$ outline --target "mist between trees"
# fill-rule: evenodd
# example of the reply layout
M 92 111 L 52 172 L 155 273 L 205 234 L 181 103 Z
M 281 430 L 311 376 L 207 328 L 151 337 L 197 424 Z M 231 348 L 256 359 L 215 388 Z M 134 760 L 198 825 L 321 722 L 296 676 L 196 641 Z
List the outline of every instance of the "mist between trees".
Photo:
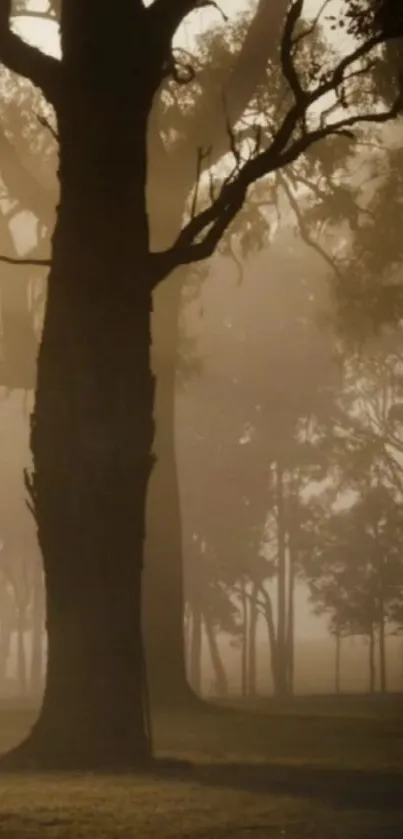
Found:
M 100 12 L 87 55 L 77 25 L 90 26 L 91 16 L 64 18 L 62 63 L 24 46 L 8 29 L 9 2 L 0 19 L 1 103 L 1 338 L 2 432 L 0 510 L 0 694 L 42 698 L 45 680 L 45 600 L 41 554 L 46 568 L 50 663 L 43 711 L 31 740 L 43 750 L 65 724 L 55 761 L 74 743 L 77 763 L 104 760 L 108 748 L 124 763 L 143 726 L 144 696 L 140 599 L 152 704 L 179 708 L 198 703 L 197 694 L 252 696 L 267 690 L 282 698 L 300 692 L 349 690 L 349 639 L 358 639 L 362 675 L 353 688 L 365 692 L 403 689 L 403 352 L 401 273 L 403 254 L 399 209 L 403 199 L 399 16 L 378 18 L 369 3 L 344 3 L 335 17 L 324 6 L 317 19 L 305 20 L 302 2 L 269 4 L 260 0 L 253 16 L 222 20 L 196 41 L 192 60 L 180 47 L 156 70 L 148 63 L 149 87 L 136 85 L 137 116 L 129 119 L 133 88 L 120 80 L 119 50 L 137 49 L 140 63 L 146 60 L 138 37 L 123 43 L 120 23 L 107 42 L 116 66 L 107 84 L 118 89 L 100 110 L 94 77 L 84 98 L 75 86 L 73 105 L 58 69 L 66 65 L 71 80 L 97 64 L 106 29 Z M 169 20 L 160 1 L 135 12 L 137 31 L 152 24 L 169 45 L 182 18 L 198 4 L 184 2 L 176 20 Z M 100 730 L 130 728 L 133 691 L 138 699 L 132 739 L 97 746 Z M 304 673 L 304 662 L 314 655 L 332 660 L 327 685 Z M 27 435 L 41 334 L 36 403 L 31 430 L 32 470 L 29 466 Z M 96 685 L 106 688 L 96 720 L 88 719 Z M 57 214 L 48 293 L 45 270 Z M 81 755 L 80 734 L 90 727 L 88 754 Z M 50 3 L 44 16 L 54 20 L 60 5 Z M 22 1 L 12 11 L 24 17 L 28 9 Z M 56 215 L 58 148 L 60 204 Z M 90 103 L 95 124 L 91 126 L 84 108 Z M 210 661 L 210 676 L 203 675 L 202 661 Z M 125 676 L 133 662 L 132 687 Z M 70 701 L 67 724 L 64 692 Z

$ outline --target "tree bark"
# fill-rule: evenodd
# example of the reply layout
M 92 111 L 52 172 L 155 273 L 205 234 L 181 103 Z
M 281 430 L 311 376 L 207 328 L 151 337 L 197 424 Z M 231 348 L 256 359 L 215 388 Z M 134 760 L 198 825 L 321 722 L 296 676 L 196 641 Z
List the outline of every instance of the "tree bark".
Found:
M 167 361 L 157 371 L 157 433 L 161 429 L 167 444 L 163 452 L 157 443 L 157 462 L 152 475 L 148 503 L 147 528 L 150 533 L 149 548 L 146 555 L 144 626 L 148 671 L 153 704 L 174 707 L 190 706 L 201 709 L 202 705 L 191 690 L 186 678 L 183 642 L 183 578 L 178 481 L 173 434 L 174 424 L 174 386 L 179 344 L 179 323 L 181 294 L 186 271 L 179 271 L 175 278 L 170 278 L 168 292 L 161 288 L 154 297 L 158 308 L 160 296 L 164 296 L 164 308 L 155 319 L 156 331 L 163 330 L 169 336 Z M 201 144 L 211 148 L 209 159 L 211 165 L 230 150 L 231 142 L 228 132 L 228 123 L 235 125 L 264 76 L 270 57 L 277 65 L 281 33 L 287 5 L 286 0 L 274 4 L 259 0 L 256 11 L 234 66 L 224 79 L 223 88 L 211 83 L 208 73 L 201 77 L 208 90 L 201 104 L 190 119 L 186 137 L 167 153 L 161 141 L 159 125 L 152 125 L 149 134 L 152 138 L 150 156 L 155 165 L 150 169 L 148 191 L 157 249 L 171 243 L 178 232 L 189 193 L 194 184 L 197 151 Z M 7 149 L 7 160 L 13 151 L 12 166 L 7 166 L 8 186 L 13 199 L 17 195 L 24 208 L 29 208 L 50 228 L 53 223 L 53 202 L 43 184 L 36 183 L 33 173 L 26 173 L 12 146 Z M 75 2 L 75 19 L 64 14 L 63 25 L 65 53 L 69 55 L 74 47 L 78 58 L 85 42 L 73 34 L 81 12 Z M 132 51 L 132 45 L 124 44 L 121 36 L 120 43 L 121 56 L 127 48 Z M 118 18 L 121 30 L 125 25 L 120 16 L 127 15 L 127 5 Z M 115 21 L 111 17 L 110 37 L 112 49 L 112 29 L 115 36 Z M 160 538 L 162 520 L 166 527 L 165 539 Z M 129 39 L 133 20 L 124 35 L 124 40 Z M 29 386 L 33 386 L 35 371 L 31 369 Z M 0 149 L 7 140 L 0 137 Z M 92 33 L 89 42 L 93 48 L 94 38 Z M 132 3 L 131 16 L 136 14 Z
M 45 619 L 44 610 L 44 594 L 42 564 L 39 560 L 39 558 L 35 558 L 35 563 L 33 581 L 32 627 L 32 649 L 30 673 L 30 692 L 35 699 L 41 696 L 43 692 L 44 680 L 43 646 Z
M 146 491 L 152 464 L 154 382 L 150 360 L 152 292 L 152 279 L 145 194 L 147 173 L 146 136 L 152 93 L 144 83 L 140 65 L 134 75 L 118 65 L 106 85 L 102 75 L 72 76 L 58 108 L 60 202 L 55 230 L 43 333 L 39 352 L 36 400 L 31 429 L 31 444 L 34 460 L 33 488 L 39 542 L 44 563 L 48 644 L 47 678 L 41 713 L 28 740 L 14 754 L 15 761 L 36 767 L 88 769 L 131 767 L 150 758 L 150 746 L 145 717 L 145 691 L 141 623 L 141 600 Z M 81 61 L 80 44 L 67 38 L 67 57 L 71 48 L 76 63 Z M 131 44 L 141 64 L 143 57 L 139 44 Z M 142 78 L 138 88 L 133 87 L 133 78 Z
M 155 464 L 150 479 L 147 504 L 147 531 L 144 585 L 144 629 L 151 698 L 153 707 L 178 708 L 196 704 L 196 698 L 187 681 L 184 644 L 184 593 L 181 514 L 176 456 L 175 421 L 175 399 L 177 360 L 179 341 L 178 313 L 183 289 L 183 272 L 179 271 L 158 289 L 155 299 L 154 342 L 154 368 L 157 378 L 155 401 L 156 437 L 154 442 Z

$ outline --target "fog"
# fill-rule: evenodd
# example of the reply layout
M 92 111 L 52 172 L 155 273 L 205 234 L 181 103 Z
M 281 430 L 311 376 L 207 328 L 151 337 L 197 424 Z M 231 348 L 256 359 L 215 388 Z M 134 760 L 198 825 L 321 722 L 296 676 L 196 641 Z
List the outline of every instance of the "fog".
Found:
M 197 278 L 184 290 L 182 326 L 184 351 L 177 382 L 175 432 L 182 513 L 182 535 L 186 590 L 185 639 L 188 676 L 196 679 L 195 689 L 208 697 L 221 694 L 204 623 L 210 607 L 217 648 L 232 696 L 251 692 L 245 669 L 250 667 L 250 638 L 244 639 L 241 583 L 250 597 L 256 573 L 255 561 L 267 562 L 266 570 L 258 565 L 258 574 L 271 600 L 274 624 L 278 621 L 278 559 L 273 559 L 272 532 L 265 530 L 265 523 L 276 508 L 272 482 L 273 463 L 281 451 L 282 461 L 295 457 L 295 426 L 299 413 L 319 410 L 318 394 L 328 387 L 336 391 L 343 385 L 334 355 L 335 335 L 323 322 L 324 313 L 331 311 L 328 268 L 321 257 L 302 241 L 287 207 L 282 225 L 275 224 L 269 241 L 260 254 L 242 262 L 242 277 L 234 259 L 221 256 L 212 259 L 203 279 Z M 0 510 L 2 593 L 0 622 L 1 666 L 0 697 L 40 698 L 46 667 L 46 641 L 43 594 L 39 553 L 32 515 L 27 506 L 24 471 L 30 462 L 29 427 L 32 393 L 3 391 L 0 419 Z M 297 694 L 361 693 L 380 688 L 378 671 L 371 688 L 368 670 L 368 638 L 360 629 L 344 632 L 338 652 L 332 624 L 332 604 L 317 614 L 303 566 L 295 581 L 293 629 L 294 659 L 293 692 Z M 256 668 L 252 693 L 273 696 L 274 686 L 265 615 L 257 614 L 255 630 Z M 388 691 L 401 691 L 403 676 L 402 640 L 395 622 L 391 621 L 386 641 Z M 306 497 L 320 495 L 326 478 L 308 475 L 303 486 Z M 18 222 L 16 244 L 24 249 L 30 235 L 30 225 Z M 165 354 L 163 329 L 159 337 L 159 366 L 173 364 Z M 204 586 L 202 612 L 197 612 L 196 590 Z M 40 627 L 42 658 L 38 674 L 38 623 Z M 239 516 L 240 498 L 250 511 L 245 519 Z M 200 620 L 199 641 L 195 640 L 197 614 Z M 401 583 L 397 581 L 396 596 L 400 597 Z M 343 491 L 349 506 L 349 489 Z M 215 604 L 217 591 L 223 602 Z M 245 539 L 244 527 L 251 531 Z

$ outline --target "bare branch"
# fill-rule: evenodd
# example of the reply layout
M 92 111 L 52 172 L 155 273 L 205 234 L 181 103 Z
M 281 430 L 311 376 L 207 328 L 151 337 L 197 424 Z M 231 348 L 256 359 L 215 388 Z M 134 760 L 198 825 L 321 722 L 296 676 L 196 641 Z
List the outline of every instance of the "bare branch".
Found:
M 293 34 L 302 5 L 301 0 L 295 0 L 289 12 L 289 18 L 285 27 L 282 54 L 286 64 L 284 71 L 293 89 L 295 102 L 286 115 L 268 147 L 256 153 L 240 167 L 236 156 L 235 168 L 224 182 L 216 199 L 206 208 L 190 219 L 179 234 L 175 243 L 169 250 L 153 256 L 156 276 L 164 276 L 177 266 L 205 259 L 212 255 L 223 234 L 243 205 L 249 188 L 253 183 L 295 161 L 311 146 L 326 137 L 341 134 L 351 137 L 351 128 L 361 123 L 384 123 L 401 114 L 403 103 L 403 85 L 393 105 L 381 112 L 358 113 L 347 115 L 310 130 L 306 128 L 307 111 L 327 94 L 339 91 L 349 70 L 383 40 L 381 36 L 372 37 L 342 58 L 330 74 L 318 82 L 314 89 L 303 91 L 295 74 L 294 65 L 290 64 L 287 57 L 293 50 Z M 231 151 L 235 153 L 233 141 Z
M 277 176 L 279 184 L 285 193 L 287 198 L 296 218 L 300 234 L 302 239 L 308 246 L 316 251 L 338 277 L 342 278 L 342 273 L 339 268 L 335 259 L 333 259 L 321 245 L 311 237 L 307 226 L 304 221 L 303 214 L 300 209 L 296 198 L 286 178 L 278 171 Z
M 50 259 L 22 258 L 16 257 L 11 257 L 4 255 L 0 255 L 0 262 L 11 265 L 20 266 L 50 267 L 51 263 Z
M 10 70 L 28 79 L 35 85 L 41 89 L 48 100 L 54 103 L 57 96 L 61 75 L 61 67 L 60 62 L 27 43 L 10 29 L 12 0 L 1 0 L 0 5 L 0 61 Z
M 13 12 L 12 17 L 14 19 L 32 19 L 48 21 L 54 22 L 57 19 L 55 14 L 51 9 L 45 12 L 25 9 L 26 10 Z

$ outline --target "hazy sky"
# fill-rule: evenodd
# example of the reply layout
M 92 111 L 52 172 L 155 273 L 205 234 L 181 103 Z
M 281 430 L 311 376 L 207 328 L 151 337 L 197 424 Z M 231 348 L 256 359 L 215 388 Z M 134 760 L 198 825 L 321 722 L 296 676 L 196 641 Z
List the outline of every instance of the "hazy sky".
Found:
M 57 26 L 53 23 L 32 19 L 20 20 L 18 24 L 18 30 L 25 38 L 36 45 L 40 46 L 43 50 L 57 55 L 59 51 L 59 43 Z M 182 28 L 182 36 L 185 42 L 189 43 L 196 32 L 215 24 L 222 25 L 222 18 L 216 9 L 205 9 L 190 16 Z M 256 6 L 258 0 L 219 0 L 218 5 L 228 17 L 233 17 L 243 11 Z M 305 0 L 305 10 L 308 15 L 313 13 L 322 5 L 322 0 Z M 31 0 L 30 8 L 39 11 L 46 10 L 47 6 L 46 0 Z M 335 12 L 340 5 L 340 0 L 331 0 L 327 12 Z M 269 0 L 269 2 L 277 2 L 277 0 Z

